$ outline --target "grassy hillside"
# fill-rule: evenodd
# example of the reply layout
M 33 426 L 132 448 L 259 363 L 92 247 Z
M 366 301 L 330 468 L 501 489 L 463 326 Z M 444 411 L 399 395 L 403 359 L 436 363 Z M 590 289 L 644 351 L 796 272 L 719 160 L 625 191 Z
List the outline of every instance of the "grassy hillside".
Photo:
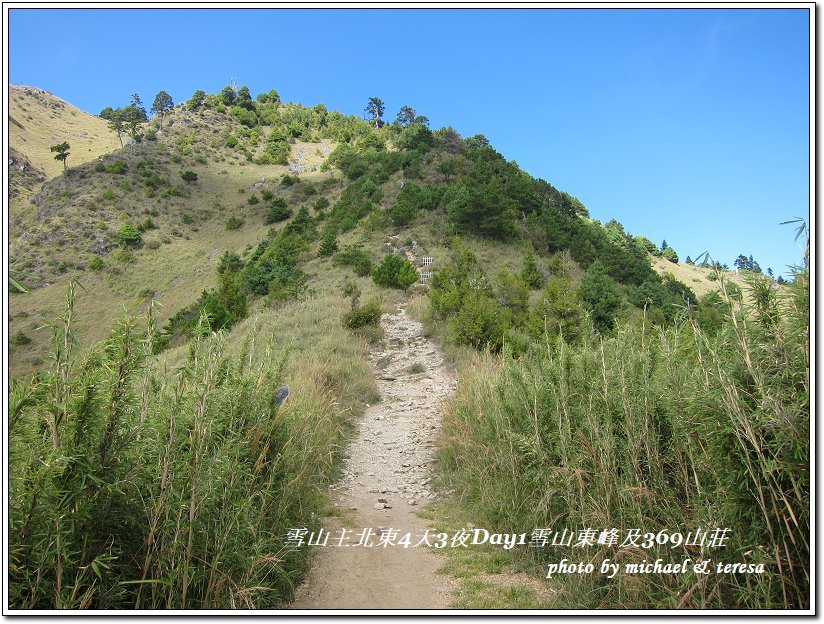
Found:
M 703 297 L 708 294 L 719 289 L 718 281 L 714 270 L 710 267 L 704 267 L 683 262 L 674 263 L 661 257 L 649 256 L 652 266 L 661 276 L 671 273 L 680 281 L 690 286 L 698 297 Z M 737 285 L 746 295 L 748 291 L 746 284 L 746 274 L 732 271 L 724 271 L 725 279 Z
M 264 204 L 249 205 L 248 198 L 268 189 L 292 205 L 302 202 L 307 186 L 333 200 L 341 187 L 333 172 L 304 172 L 298 185 L 279 187 L 280 178 L 289 170 L 286 165 L 257 165 L 248 161 L 240 148 L 227 148 L 226 140 L 242 127 L 226 115 L 205 114 L 195 119 L 180 110 L 171 113 L 156 140 L 119 148 L 91 162 L 70 166 L 69 174 L 49 180 L 11 219 L 10 252 L 16 268 L 38 278 L 27 281 L 34 291 L 12 297 L 11 334 L 22 331 L 34 341 L 23 349 L 13 349 L 12 370 L 27 371 L 41 363 L 47 339 L 43 332 L 33 331 L 58 312 L 70 277 L 78 275 L 83 288 L 76 299 L 81 323 L 77 330 L 84 342 L 102 339 L 121 310 L 135 311 L 152 297 L 164 305 L 158 314 L 161 322 L 216 283 L 215 265 L 225 251 L 245 253 L 267 234 Z M 308 169 L 318 169 L 330 144 L 298 142 L 291 147 L 296 158 L 301 152 Z M 139 246 L 122 252 L 118 237 L 118 230 L 126 223 L 147 225 Z M 198 174 L 195 182 L 185 182 L 180 174 L 188 169 Z M 226 229 L 231 218 L 243 223 L 236 229 Z M 89 263 L 99 258 L 101 267 L 90 271 Z
M 92 161 L 101 155 L 120 147 L 116 134 L 108 129 L 106 121 L 94 115 L 80 110 L 50 93 L 33 87 L 10 85 L 9 90 L 9 144 L 35 168 L 48 178 L 53 178 L 61 174 L 63 169 L 62 163 L 54 159 L 54 154 L 48 150 L 52 146 L 67 140 L 72 147 L 68 162 L 72 166 Z

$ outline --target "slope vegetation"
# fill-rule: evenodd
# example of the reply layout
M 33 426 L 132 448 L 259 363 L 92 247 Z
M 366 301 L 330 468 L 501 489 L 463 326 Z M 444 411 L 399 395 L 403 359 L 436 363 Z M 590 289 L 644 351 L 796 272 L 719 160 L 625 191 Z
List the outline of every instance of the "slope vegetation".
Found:
M 48 149 L 52 146 L 67 141 L 72 147 L 69 159 L 70 166 L 89 162 L 108 152 L 120 147 L 117 136 L 108 129 L 106 121 L 77 108 L 48 92 L 33 87 L 10 85 L 9 90 L 9 143 L 34 167 L 43 173 L 47 179 L 62 174 L 63 164 L 54 159 L 54 154 Z
M 12 215 L 10 249 L 17 268 L 36 277 L 34 292 L 11 298 L 11 370 L 17 379 L 39 368 L 32 381 L 13 383 L 10 495 L 13 502 L 14 601 L 17 606 L 273 606 L 287 601 L 306 568 L 304 556 L 284 549 L 287 527 L 316 527 L 355 417 L 378 398 L 369 372 L 366 343 L 384 353 L 379 318 L 413 291 L 429 294 L 418 315 L 457 363 L 459 386 L 441 443 L 441 476 L 468 512 L 496 531 L 519 532 L 544 526 L 669 526 L 677 521 L 731 526 L 737 538 L 730 552 L 772 566 L 767 576 L 640 582 L 636 577 L 610 584 L 587 578 L 557 584 L 560 605 L 799 607 L 808 586 L 808 443 L 808 285 L 804 267 L 792 287 L 781 291 L 766 276 L 750 275 L 748 301 L 721 267 L 685 268 L 671 261 L 654 269 L 656 246 L 616 222 L 598 223 L 578 200 L 507 161 L 482 135 L 464 138 L 450 127 L 434 131 L 410 108 L 392 124 L 280 101 L 274 90 L 251 99 L 248 89 L 227 87 L 217 95 L 198 92 L 186 103 L 132 130 L 134 141 L 50 179 Z M 540 570 L 554 552 L 520 548 L 512 556 Z M 280 411 L 279 384 L 299 389 L 294 410 Z M 205 481 L 191 465 L 214 467 Z M 50 333 L 37 329 L 58 318 Z

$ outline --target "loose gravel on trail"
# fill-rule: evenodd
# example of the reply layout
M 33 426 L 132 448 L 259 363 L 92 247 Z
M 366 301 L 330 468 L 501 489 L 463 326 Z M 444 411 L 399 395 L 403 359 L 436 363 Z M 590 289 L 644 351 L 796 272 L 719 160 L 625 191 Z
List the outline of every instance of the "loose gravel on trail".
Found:
M 324 519 L 324 527 L 331 533 L 326 547 L 313 546 L 313 564 L 308 580 L 298 591 L 292 609 L 435 609 L 448 607 L 454 582 L 435 572 L 442 564 L 429 547 L 414 547 L 424 535 L 428 524 L 416 516 L 415 512 L 438 497 L 431 487 L 436 437 L 439 430 L 444 402 L 452 395 L 456 382 L 454 373 L 437 346 L 422 335 L 422 326 L 400 309 L 394 314 L 385 314 L 381 320 L 385 337 L 370 355 L 381 397 L 380 402 L 367 409 L 347 450 L 342 478 L 331 490 L 337 517 Z M 381 545 L 381 540 L 395 536 L 411 533 L 410 547 Z M 355 545 L 367 529 L 372 529 L 371 546 Z M 342 529 L 351 529 L 351 538 L 336 545 Z

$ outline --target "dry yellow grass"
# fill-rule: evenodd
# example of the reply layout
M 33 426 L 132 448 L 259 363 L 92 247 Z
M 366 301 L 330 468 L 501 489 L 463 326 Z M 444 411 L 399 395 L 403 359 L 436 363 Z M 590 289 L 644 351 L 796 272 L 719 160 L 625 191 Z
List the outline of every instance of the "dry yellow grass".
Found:
M 123 313 L 142 314 L 150 297 L 162 302 L 157 321 L 162 324 L 178 310 L 196 300 L 202 291 L 217 286 L 215 267 L 224 251 L 248 253 L 266 234 L 270 227 L 264 223 L 265 201 L 252 206 L 246 202 L 264 178 L 266 187 L 293 204 L 302 185 L 287 188 L 278 184 L 288 167 L 249 163 L 240 150 L 226 147 L 225 136 L 238 130 L 235 120 L 220 115 L 186 116 L 179 107 L 168 116 L 157 141 L 121 148 L 115 134 L 107 130 L 105 121 L 84 113 L 44 92 L 29 87 L 15 87 L 12 92 L 12 115 L 28 127 L 17 127 L 9 142 L 34 165 L 58 174 L 33 204 L 28 193 L 15 199 L 11 212 L 10 255 L 20 261 L 19 268 L 42 277 L 40 281 L 26 280 L 37 288 L 27 295 L 14 295 L 10 301 L 9 329 L 12 335 L 22 331 L 33 342 L 12 347 L 9 366 L 14 375 L 24 375 L 43 364 L 50 332 L 41 328 L 61 313 L 70 277 L 76 274 L 84 288 L 78 292 L 76 307 L 78 339 L 85 345 L 106 337 L 115 319 Z M 134 250 L 134 263 L 118 264 L 111 253 L 102 255 L 104 271 L 86 271 L 96 234 L 112 237 L 126 217 L 136 224 L 150 214 L 158 228 L 144 232 L 144 247 Z M 150 157 L 159 173 L 184 191 L 181 197 L 146 196 L 137 176 L 137 162 Z M 129 164 L 126 176 L 94 172 L 94 165 L 73 159 L 75 150 L 97 156 L 106 153 Z M 320 143 L 299 142 L 292 146 L 293 163 L 301 149 L 307 167 L 315 169 L 325 160 L 328 150 Z M 72 146 L 69 164 L 72 174 L 66 181 L 48 146 L 67 139 Z M 319 291 L 328 287 L 326 261 L 308 269 L 319 278 Z M 334 173 L 314 171 L 301 174 L 300 179 L 317 185 Z M 85 133 L 83 144 L 51 133 L 56 132 Z M 188 168 L 199 175 L 194 184 L 185 184 L 179 174 Z M 231 216 L 244 221 L 239 229 L 228 231 L 225 224 Z M 335 187 L 325 195 L 333 202 L 341 189 Z M 311 205 L 316 195 L 304 201 Z
M 671 274 L 677 279 L 692 289 L 699 298 L 709 293 L 720 289 L 719 282 L 711 280 L 709 276 L 715 274 L 712 268 L 682 263 L 673 263 L 661 257 L 649 256 L 653 269 L 661 275 Z M 724 277 L 739 286 L 746 295 L 747 291 L 744 276 L 731 271 L 723 271 Z
M 103 154 L 121 148 L 116 134 L 107 128 L 107 121 L 81 110 L 45 91 L 32 87 L 12 85 L 9 89 L 9 142 L 36 167 L 44 172 L 48 179 L 62 174 L 63 164 L 55 159 L 49 148 L 64 141 L 70 143 L 69 167 L 92 161 Z

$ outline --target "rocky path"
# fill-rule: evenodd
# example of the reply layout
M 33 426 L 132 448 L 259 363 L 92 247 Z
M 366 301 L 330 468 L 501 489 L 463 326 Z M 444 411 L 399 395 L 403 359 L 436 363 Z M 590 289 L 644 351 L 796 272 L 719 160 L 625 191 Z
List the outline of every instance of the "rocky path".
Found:
M 435 574 L 441 563 L 429 547 L 415 547 L 424 537 L 427 523 L 416 516 L 416 511 L 437 497 L 430 487 L 435 446 L 444 400 L 452 394 L 455 384 L 454 374 L 436 345 L 422 336 L 422 327 L 401 309 L 396 314 L 384 315 L 381 322 L 385 333 L 381 347 L 371 354 L 381 398 L 379 403 L 368 408 L 348 449 L 343 477 L 332 490 L 337 517 L 325 519 L 324 526 L 329 532 L 327 546 L 314 546 L 313 566 L 307 582 L 299 590 L 292 609 L 436 609 L 448 607 L 452 585 L 447 577 Z

